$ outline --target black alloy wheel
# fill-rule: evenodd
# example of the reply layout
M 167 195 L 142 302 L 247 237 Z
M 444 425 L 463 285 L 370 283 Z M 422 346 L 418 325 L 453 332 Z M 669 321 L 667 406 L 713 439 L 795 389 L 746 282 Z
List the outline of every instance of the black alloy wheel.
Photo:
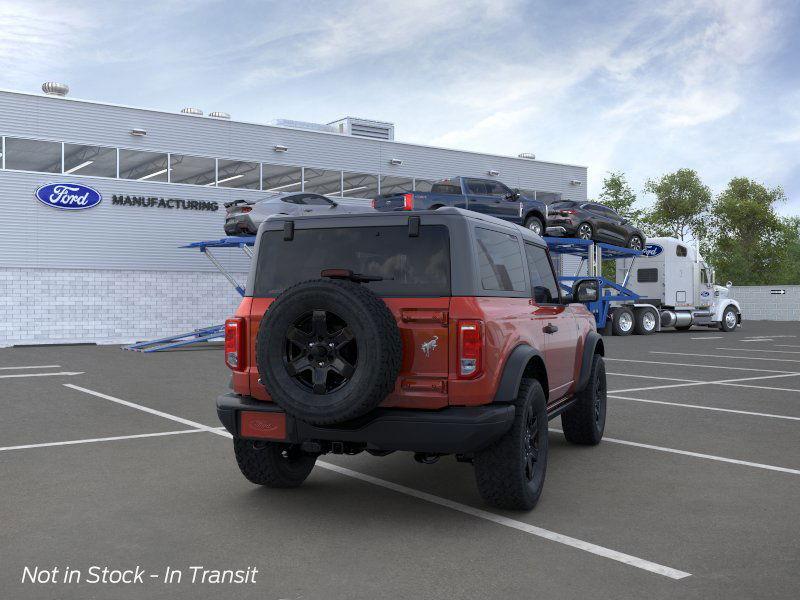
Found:
M 299 385 L 317 395 L 329 394 L 338 390 L 350 380 L 355 372 L 358 362 L 357 344 L 351 330 L 343 319 L 334 313 L 323 310 L 314 310 L 300 316 L 287 331 L 284 363 L 288 373 Z
M 525 476 L 528 482 L 533 481 L 536 471 L 536 465 L 539 454 L 539 431 L 537 414 L 531 410 L 527 414 L 523 444 L 523 456 L 525 467 Z

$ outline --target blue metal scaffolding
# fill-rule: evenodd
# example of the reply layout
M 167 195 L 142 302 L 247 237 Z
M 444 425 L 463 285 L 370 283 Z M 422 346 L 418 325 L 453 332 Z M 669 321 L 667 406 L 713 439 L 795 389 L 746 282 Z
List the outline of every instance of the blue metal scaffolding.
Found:
M 199 343 L 208 342 L 224 338 L 224 325 L 213 325 L 188 332 L 148 341 L 140 342 L 123 347 L 124 349 L 146 353 L 161 351 L 183 347 Z M 219 260 L 214 254 L 214 249 L 225 248 L 240 248 L 248 258 L 252 258 L 255 236 L 243 236 L 241 237 L 228 237 L 215 240 L 193 242 L 180 248 L 199 249 L 233 286 L 242 297 L 245 293 L 245 289 Z
M 594 241 L 572 238 L 544 237 L 551 254 L 562 255 L 573 255 L 581 258 L 581 262 L 578 268 L 578 273 L 585 263 L 588 267 L 586 276 L 559 276 L 559 283 L 565 291 L 572 292 L 574 282 L 581 280 L 595 279 L 598 283 L 599 296 L 597 300 L 584 303 L 594 315 L 598 329 L 605 328 L 613 302 L 623 302 L 634 303 L 641 297 L 626 287 L 631 270 L 636 257 L 641 255 L 641 251 Z M 606 278 L 602 274 L 602 260 L 607 259 L 626 259 L 632 259 L 622 284 L 617 283 Z

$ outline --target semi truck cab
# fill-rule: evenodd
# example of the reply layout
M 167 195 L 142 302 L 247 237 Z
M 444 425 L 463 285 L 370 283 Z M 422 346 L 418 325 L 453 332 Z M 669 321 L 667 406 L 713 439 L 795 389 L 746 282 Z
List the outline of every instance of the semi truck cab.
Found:
M 738 302 L 730 297 L 730 282 L 727 287 L 715 285 L 715 272 L 702 258 L 697 250 L 686 243 L 674 237 L 649 238 L 641 256 L 631 259 L 619 259 L 616 266 L 616 281 L 640 296 L 639 303 L 649 304 L 659 309 L 660 327 L 674 327 L 680 330 L 688 330 L 692 325 L 718 327 L 726 331 L 731 331 L 741 324 L 741 311 Z

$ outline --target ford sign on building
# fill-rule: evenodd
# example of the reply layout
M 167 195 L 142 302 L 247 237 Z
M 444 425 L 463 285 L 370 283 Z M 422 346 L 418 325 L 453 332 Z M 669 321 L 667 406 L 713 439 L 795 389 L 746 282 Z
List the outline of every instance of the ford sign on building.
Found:
M 0 345 L 83 342 L 118 343 L 159 338 L 222 323 L 237 307 L 240 295 L 203 252 L 185 245 L 224 237 L 225 203 L 260 199 L 272 192 L 301 191 L 323 194 L 339 203 L 369 204 L 378 194 L 430 190 L 433 181 L 455 175 L 493 178 L 548 203 L 560 199 L 586 202 L 587 168 L 538 160 L 531 155 L 502 156 L 398 142 L 391 123 L 348 117 L 324 124 L 279 120 L 266 124 L 238 121 L 210 106 L 208 116 L 199 110 L 165 112 L 55 96 L 0 91 L 0 240 L 3 245 L 0 277 L 13 283 L 13 292 L 0 297 L 9 319 L 0 320 Z M 250 261 L 239 248 L 215 250 L 213 257 L 242 283 Z
M 44 204 L 60 209 L 67 210 L 78 210 L 91 208 L 99 204 L 102 200 L 102 195 L 91 187 L 79 184 L 62 184 L 49 184 L 42 186 L 37 189 L 35 194 L 37 199 Z

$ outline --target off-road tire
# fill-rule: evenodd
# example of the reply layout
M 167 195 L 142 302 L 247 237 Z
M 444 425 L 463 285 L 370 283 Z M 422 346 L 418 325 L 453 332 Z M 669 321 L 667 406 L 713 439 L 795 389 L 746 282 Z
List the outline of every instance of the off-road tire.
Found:
M 300 486 L 306 479 L 315 465 L 317 456 L 301 453 L 299 447 L 271 442 L 253 442 L 239 438 L 234 438 L 234 453 L 240 470 L 247 480 L 255 484 L 275 488 L 290 488 Z
M 735 330 L 738 326 L 738 322 L 736 310 L 733 307 L 729 306 L 723 311 L 722 319 L 719 325 L 719 329 L 724 332 L 731 332 Z M 734 315 L 732 319 L 733 325 L 729 325 L 728 320 L 728 316 L 730 312 Z
M 658 323 L 658 317 L 653 309 L 642 308 L 634 310 L 634 332 L 638 335 L 651 335 L 657 331 Z M 652 325 L 649 325 L 648 316 L 652 319 Z
M 561 415 L 562 427 L 566 439 L 573 444 L 586 445 L 597 445 L 602 440 L 606 416 L 607 398 L 606 372 L 602 355 L 594 354 L 589 379 L 585 388 L 577 394 L 575 403 Z
M 545 226 L 542 220 L 535 216 L 531 216 L 526 219 L 524 225 L 528 229 L 532 231 L 537 232 L 532 228 L 538 223 L 539 231 L 536 235 L 544 236 L 546 232 Z
M 272 399 L 289 414 L 308 423 L 321 425 L 344 422 L 363 415 L 378 406 L 394 388 L 402 360 L 402 344 L 398 326 L 392 313 L 383 301 L 363 285 L 344 280 L 318 279 L 299 283 L 287 289 L 272 303 L 262 319 L 256 339 L 256 361 L 261 378 Z M 316 393 L 300 383 L 296 374 L 291 373 L 286 356 L 289 332 L 303 316 L 314 311 L 324 311 L 341 319 L 346 325 L 357 348 L 357 357 L 350 376 L 336 389 L 323 393 Z
M 546 473 L 548 449 L 548 423 L 545 395 L 539 382 L 534 379 L 523 379 L 515 402 L 516 414 L 510 430 L 501 438 L 485 449 L 475 453 L 473 462 L 478 490 L 485 502 L 497 508 L 516 510 L 530 510 L 537 504 L 542 491 Z M 530 479 L 526 474 L 528 464 L 525 445 L 527 425 L 531 416 L 536 416 L 538 439 L 538 452 L 532 466 Z
M 635 321 L 633 311 L 626 307 L 620 307 L 615 309 L 614 308 L 612 323 L 612 334 L 616 336 L 625 336 L 630 335 L 633 331 Z M 630 320 L 628 329 L 626 327 L 628 321 L 621 315 L 626 315 Z

